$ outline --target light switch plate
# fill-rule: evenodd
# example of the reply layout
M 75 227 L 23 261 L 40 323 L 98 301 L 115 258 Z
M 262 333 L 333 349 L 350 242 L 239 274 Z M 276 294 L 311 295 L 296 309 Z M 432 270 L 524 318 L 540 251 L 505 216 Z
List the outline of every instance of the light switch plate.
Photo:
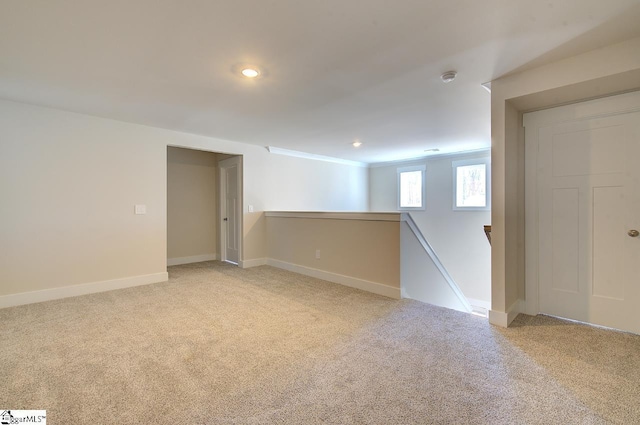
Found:
M 138 215 L 142 215 L 146 214 L 146 205 L 141 204 L 139 205 L 135 205 L 135 214 Z
M 254 206 L 252 205 L 248 205 L 248 211 L 249 213 L 253 213 L 254 211 Z

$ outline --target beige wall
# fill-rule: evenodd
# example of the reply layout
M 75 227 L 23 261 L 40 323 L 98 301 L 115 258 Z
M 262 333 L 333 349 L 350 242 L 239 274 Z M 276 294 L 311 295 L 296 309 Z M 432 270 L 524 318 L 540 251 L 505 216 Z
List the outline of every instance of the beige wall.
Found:
M 269 258 L 300 266 L 386 285 L 395 288 L 400 288 L 400 221 L 345 220 L 331 219 L 267 217 L 268 253 Z M 316 259 L 316 249 L 320 250 L 320 259 Z
M 524 183 L 523 172 L 524 156 L 521 123 L 522 112 L 640 88 L 640 37 L 629 40 L 496 80 L 492 82 L 492 307 L 489 320 L 493 323 L 505 326 L 517 315 L 525 295 L 524 290 L 524 214 L 530 213 L 524 210 Z
M 217 195 L 218 191 L 217 158 L 215 153 L 174 147 L 168 147 L 167 152 L 167 259 L 175 259 L 188 257 L 215 256 L 217 252 L 217 229 L 218 204 Z
M 164 131 L 50 109 L 9 102 L 0 100 L 0 217 L 0 295 L 10 294 L 166 272 L 166 148 L 161 142 Z M 135 204 L 146 204 L 147 215 L 134 215 Z
M 166 276 L 167 238 L 167 146 L 185 147 L 207 151 L 243 155 L 243 177 L 244 181 L 243 260 L 264 259 L 266 255 L 265 224 L 262 212 L 266 209 L 367 210 L 367 168 L 273 155 L 263 147 L 111 120 L 42 107 L 0 100 L 0 217 L 0 296 L 119 279 L 128 279 L 149 275 Z M 134 204 L 146 204 L 147 215 L 134 215 Z M 248 204 L 254 205 L 255 213 L 246 213 Z
M 421 231 L 432 247 L 441 261 L 466 297 L 489 304 L 491 297 L 491 249 L 483 230 L 483 226 L 491 222 L 491 213 L 487 211 L 453 211 L 453 190 L 452 161 L 488 157 L 487 152 L 435 157 L 427 160 L 404 162 L 370 168 L 370 211 L 397 211 L 397 168 L 409 165 L 426 164 L 426 211 L 412 211 L 411 215 Z

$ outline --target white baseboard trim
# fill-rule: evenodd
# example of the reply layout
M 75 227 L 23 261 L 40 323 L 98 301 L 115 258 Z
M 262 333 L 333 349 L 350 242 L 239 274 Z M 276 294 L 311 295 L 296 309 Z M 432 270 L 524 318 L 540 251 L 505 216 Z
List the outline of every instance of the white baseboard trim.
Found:
M 471 312 L 476 315 L 488 318 L 489 311 L 491 310 L 491 302 L 477 299 L 467 298 L 468 301 L 471 306 Z
M 479 307 L 487 310 L 488 312 L 491 308 L 491 302 L 489 301 L 480 300 L 471 298 L 467 298 L 467 299 L 469 303 L 473 307 Z
M 274 259 L 268 258 L 266 264 L 275 267 L 312 277 L 347 286 L 396 299 L 400 299 L 400 289 L 383 284 L 321 270 L 298 265 Z
M 489 322 L 494 325 L 503 327 L 507 328 L 515 318 L 519 314 L 523 311 L 524 304 L 523 300 L 516 300 L 507 310 L 507 312 L 503 312 L 492 310 L 489 311 Z
M 256 259 L 242 260 L 239 263 L 239 267 L 244 269 L 245 268 L 255 267 L 257 266 L 266 265 L 267 263 L 267 259 L 265 258 L 260 258 Z
M 210 254 L 207 254 L 192 256 L 171 258 L 167 259 L 167 266 L 172 266 L 186 264 L 201 262 L 206 261 L 213 261 L 219 259 L 218 255 L 214 253 Z
M 162 272 L 153 274 L 143 275 L 111 280 L 88 283 L 55 288 L 0 296 L 0 308 L 4 308 L 36 303 L 89 294 L 109 291 L 131 287 L 163 282 L 168 280 L 168 272 Z

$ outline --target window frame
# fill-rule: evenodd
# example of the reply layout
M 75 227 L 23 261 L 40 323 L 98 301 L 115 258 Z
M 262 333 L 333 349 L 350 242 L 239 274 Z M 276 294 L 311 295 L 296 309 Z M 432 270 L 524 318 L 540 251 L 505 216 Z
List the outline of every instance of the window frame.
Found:
M 454 211 L 491 211 L 491 158 L 487 156 L 487 157 L 476 158 L 452 161 L 452 207 Z M 457 176 L 457 168 L 465 166 L 471 166 L 474 165 L 485 165 L 485 207 L 473 206 L 457 206 L 457 189 L 458 185 Z
M 426 164 L 419 165 L 407 166 L 397 168 L 397 207 L 398 211 L 424 211 L 426 208 Z M 401 207 L 401 177 L 402 173 L 410 172 L 414 172 L 419 170 L 421 173 L 422 186 L 421 189 L 421 207 Z

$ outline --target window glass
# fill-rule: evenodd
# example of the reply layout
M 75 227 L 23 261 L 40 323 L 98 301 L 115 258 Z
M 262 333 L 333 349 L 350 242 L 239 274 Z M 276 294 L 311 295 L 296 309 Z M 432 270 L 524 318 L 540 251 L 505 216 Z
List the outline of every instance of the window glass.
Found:
M 457 167 L 457 179 L 456 207 L 486 207 L 486 164 L 477 164 Z
M 413 210 L 418 209 L 425 210 L 425 172 L 426 168 L 423 164 L 418 166 L 404 167 L 397 169 L 398 177 L 398 210 Z
M 479 158 L 468 160 L 452 161 L 453 175 L 453 210 L 490 210 L 490 158 Z
M 409 172 L 404 172 L 400 173 L 400 207 L 405 208 L 418 208 L 422 207 L 422 171 L 413 171 Z

